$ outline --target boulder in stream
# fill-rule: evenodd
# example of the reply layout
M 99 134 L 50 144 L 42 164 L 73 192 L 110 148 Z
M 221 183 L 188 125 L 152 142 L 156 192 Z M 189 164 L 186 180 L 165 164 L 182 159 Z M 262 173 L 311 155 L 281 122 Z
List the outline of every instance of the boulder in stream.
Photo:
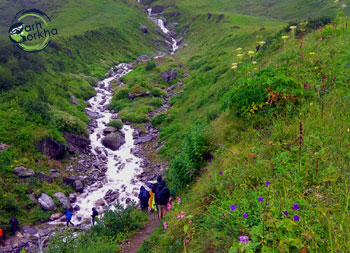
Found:
M 51 211 L 56 210 L 56 206 L 54 202 L 51 197 L 44 193 L 42 193 L 38 200 L 39 203 L 43 209 L 47 211 Z
M 71 206 L 69 199 L 61 192 L 58 192 L 53 195 L 59 200 L 62 205 L 63 208 L 65 209 L 69 209 Z
M 118 150 L 125 142 L 125 137 L 121 134 L 115 134 L 113 133 L 108 135 L 102 139 L 102 144 L 106 147 L 114 151 Z

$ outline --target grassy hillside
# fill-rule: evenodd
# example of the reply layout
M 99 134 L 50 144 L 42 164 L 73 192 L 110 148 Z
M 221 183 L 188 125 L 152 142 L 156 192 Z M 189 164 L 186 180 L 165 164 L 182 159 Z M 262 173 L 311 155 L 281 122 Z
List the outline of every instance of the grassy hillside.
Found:
M 252 22 L 251 30 L 233 28 L 234 24 L 245 27 L 235 15 L 225 14 L 224 18 L 218 20 L 219 15 L 213 15 L 209 20 L 206 14 L 198 15 L 197 9 L 184 8 L 188 11 L 184 16 L 185 22 L 190 24 L 190 29 L 185 38 L 189 45 L 178 53 L 178 61 L 184 60 L 192 75 L 185 80 L 185 91 L 171 100 L 173 107 L 164 115 L 159 126 L 161 139 L 166 145 L 160 152 L 172 161 L 166 179 L 174 197 L 181 196 L 181 205 L 176 200 L 162 226 L 144 243 L 139 252 L 257 252 L 345 252 L 349 246 L 349 223 L 348 158 L 349 132 L 348 117 L 349 54 L 347 48 L 350 36 L 343 19 L 326 26 L 328 19 L 311 20 L 306 24 L 300 21 L 295 23 L 296 31 L 286 27 L 277 29 L 278 23 L 254 22 L 255 18 L 247 18 L 244 23 Z M 266 42 L 256 54 L 255 47 L 260 40 Z M 288 18 L 285 13 L 281 11 L 281 17 Z M 312 7 L 305 3 L 304 8 Z
M 7 222 L 11 214 L 16 214 L 22 224 L 36 222 L 40 219 L 45 219 L 51 214 L 41 210 L 40 206 L 28 199 L 28 194 L 34 192 L 38 197 L 43 191 L 51 195 L 59 191 L 69 194 L 72 189 L 63 185 L 61 179 L 56 180 L 52 185 L 36 180 L 20 180 L 12 172 L 12 167 L 22 165 L 30 168 L 37 172 L 48 173 L 50 168 L 55 168 L 65 176 L 64 165 L 59 161 L 51 161 L 40 154 L 36 149 L 36 143 L 48 136 L 64 143 L 63 132 L 70 132 L 87 136 L 87 127 L 88 119 L 84 111 L 86 105 L 85 100 L 95 94 L 94 87 L 98 81 L 104 77 L 107 70 L 112 66 L 120 62 L 129 62 L 134 60 L 140 55 L 144 54 L 153 55 L 159 50 L 163 50 L 164 44 L 154 42 L 161 37 L 155 33 L 155 25 L 147 19 L 139 5 L 135 5 L 135 1 L 106 1 L 98 2 L 85 0 L 77 2 L 69 1 L 56 2 L 38 1 L 35 6 L 47 11 L 58 28 L 60 36 L 54 38 L 50 46 L 42 52 L 36 53 L 26 53 L 21 51 L 6 39 L 0 46 L 0 142 L 10 145 L 10 149 L 0 154 L 0 209 L 1 215 L 0 222 Z M 1 5 L 2 13 L 6 13 L 2 20 L 1 27 L 5 30 L 6 17 L 24 7 L 34 7 L 26 1 L 18 1 L 13 4 L 2 1 Z M 149 33 L 145 35 L 139 30 L 139 25 L 148 25 Z M 79 105 L 70 104 L 70 96 L 77 98 Z

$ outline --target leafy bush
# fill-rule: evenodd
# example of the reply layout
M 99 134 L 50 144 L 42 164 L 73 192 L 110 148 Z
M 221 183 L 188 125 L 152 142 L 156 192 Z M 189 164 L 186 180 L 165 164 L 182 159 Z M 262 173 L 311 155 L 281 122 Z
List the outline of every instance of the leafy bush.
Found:
M 167 114 L 163 113 L 159 114 L 155 116 L 151 119 L 151 123 L 153 127 L 157 127 L 163 123 L 166 119 L 167 118 Z
M 167 97 L 167 93 L 163 90 L 158 88 L 153 88 L 152 90 L 151 88 L 150 94 L 155 97 Z
M 148 61 L 145 67 L 146 71 L 150 71 L 156 67 L 156 64 L 154 60 L 150 61 Z
M 107 126 L 111 126 L 115 127 L 119 130 L 122 129 L 123 125 L 123 123 L 119 120 L 114 120 L 110 121 L 107 125 Z
M 210 150 L 210 147 L 206 130 L 206 123 L 202 122 L 198 122 L 191 126 L 185 133 L 183 138 L 182 149 L 180 153 L 174 157 L 174 158 L 171 162 L 169 170 L 167 172 L 166 177 L 169 182 L 169 188 L 173 193 L 177 193 L 181 191 L 187 187 L 196 177 L 199 173 L 200 169 L 203 164 L 204 160 L 204 154 Z
M 134 112 L 125 112 L 124 111 L 120 112 L 120 115 L 119 115 L 123 122 L 141 123 L 145 123 L 149 121 L 148 117 L 145 115 Z
M 54 124 L 60 131 L 64 132 L 64 131 L 88 136 L 87 128 L 86 124 L 78 118 L 75 117 L 66 112 L 55 109 L 53 109 L 52 112 L 52 120 Z
M 149 104 L 155 107 L 159 107 L 162 106 L 163 102 L 164 101 L 160 98 L 155 98 L 151 100 Z

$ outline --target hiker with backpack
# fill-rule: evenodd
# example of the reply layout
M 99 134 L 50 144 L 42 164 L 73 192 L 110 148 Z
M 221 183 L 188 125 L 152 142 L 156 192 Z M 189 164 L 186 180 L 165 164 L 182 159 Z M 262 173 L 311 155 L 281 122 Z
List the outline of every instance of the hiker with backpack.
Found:
M 95 223 L 95 219 L 97 215 L 98 217 L 98 213 L 96 209 L 94 208 L 92 208 L 92 216 L 91 214 L 92 218 L 92 225 L 96 224 Z
M 155 196 L 156 203 L 159 205 L 159 218 L 160 220 L 164 218 L 166 213 L 168 201 L 170 196 L 170 192 L 166 185 L 164 181 L 161 181 L 156 191 Z
M 17 219 L 18 218 L 16 218 L 13 216 L 12 216 L 9 222 L 10 226 L 11 226 L 10 231 L 11 229 L 11 234 L 14 235 L 18 228 L 19 223 Z
M 150 195 L 148 191 L 146 190 L 144 186 L 141 186 L 139 195 L 138 196 L 139 200 L 140 198 L 141 208 L 143 211 L 147 211 L 149 200 L 150 199 Z
M 2 246 L 5 246 L 6 234 L 6 227 L 2 227 L 1 229 L 0 227 L 0 241 Z
M 73 227 L 74 225 L 71 221 L 73 215 L 71 211 L 68 209 L 66 209 L 66 223 L 68 228 L 70 223 Z
M 166 183 L 162 180 L 162 177 L 160 176 L 157 177 L 157 182 L 154 183 L 152 187 L 152 192 L 154 193 L 154 197 L 156 209 L 158 214 L 159 214 L 159 206 L 158 206 L 156 193 L 157 189 L 161 182 L 162 182 Z

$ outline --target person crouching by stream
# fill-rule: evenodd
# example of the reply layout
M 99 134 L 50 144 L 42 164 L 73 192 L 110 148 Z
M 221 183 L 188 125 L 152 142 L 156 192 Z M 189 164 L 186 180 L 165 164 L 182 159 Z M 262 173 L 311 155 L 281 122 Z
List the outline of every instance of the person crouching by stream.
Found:
M 140 188 L 140 192 L 138 196 L 139 199 L 141 204 L 141 208 L 143 211 L 147 211 L 148 209 L 148 207 L 150 196 L 149 192 L 146 190 L 144 186 L 141 186 Z
M 98 215 L 98 211 L 94 208 L 92 208 L 92 216 L 91 214 L 92 218 L 92 225 L 95 225 L 95 219 Z
M 73 215 L 71 211 L 68 209 L 66 209 L 66 223 L 68 228 L 70 223 L 73 227 L 74 225 L 71 221 Z

